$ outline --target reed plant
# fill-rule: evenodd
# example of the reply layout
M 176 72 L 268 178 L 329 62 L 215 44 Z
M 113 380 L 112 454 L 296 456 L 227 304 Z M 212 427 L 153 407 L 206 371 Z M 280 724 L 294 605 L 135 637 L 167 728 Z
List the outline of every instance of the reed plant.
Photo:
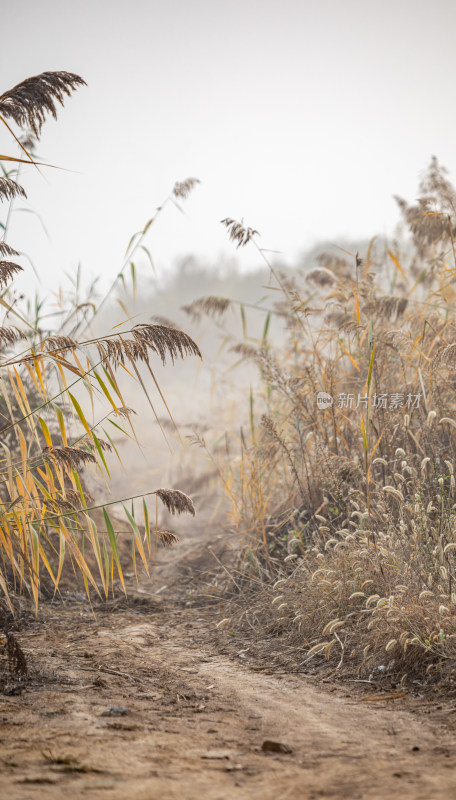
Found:
M 199 348 L 190 336 L 178 329 L 162 324 L 138 324 L 99 336 L 88 335 L 88 325 L 105 301 L 95 306 L 91 299 L 81 302 L 78 276 L 74 279 L 74 306 L 49 327 L 41 312 L 41 302 L 21 302 L 11 291 L 12 280 L 24 269 L 16 260 L 21 254 L 6 241 L 12 201 L 25 196 L 25 190 L 18 180 L 19 165 L 28 164 L 39 170 L 46 167 L 34 157 L 34 149 L 47 115 L 57 117 L 57 109 L 72 92 L 86 83 L 80 76 L 66 72 L 46 72 L 23 81 L 0 96 L 0 118 L 21 150 L 19 156 L 0 155 L 3 173 L 0 179 L 0 200 L 10 204 L 0 243 L 0 304 L 5 314 L 0 329 L 0 440 L 2 447 L 0 462 L 0 608 L 14 612 L 14 595 L 27 590 L 37 609 L 44 575 L 57 592 L 65 560 L 68 556 L 84 581 L 86 591 L 106 596 L 117 580 L 125 591 L 116 524 L 109 507 L 121 503 L 130 533 L 132 558 L 136 572 L 137 559 L 147 572 L 156 541 L 171 545 L 176 535 L 160 526 L 158 502 L 172 514 L 195 513 L 191 498 L 177 489 L 153 488 L 138 499 L 142 501 L 140 520 L 135 513 L 134 498 L 116 498 L 96 505 L 90 495 L 90 476 L 99 475 L 109 490 L 111 452 L 120 457 L 112 435 L 136 439 L 132 410 L 127 403 L 118 373 L 128 378 L 133 387 L 142 387 L 154 409 L 144 377 L 146 373 L 165 402 L 154 373 L 154 359 L 164 364 L 189 356 L 200 356 Z M 131 253 L 142 246 L 152 220 L 130 242 L 124 263 L 108 295 L 129 268 L 134 281 Z M 197 179 L 176 183 L 169 197 L 176 201 L 185 199 Z

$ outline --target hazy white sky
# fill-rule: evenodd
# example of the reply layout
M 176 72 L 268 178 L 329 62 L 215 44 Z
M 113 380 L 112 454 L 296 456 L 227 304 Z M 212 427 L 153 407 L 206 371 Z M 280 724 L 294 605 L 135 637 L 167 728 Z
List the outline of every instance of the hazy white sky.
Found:
M 289 261 L 320 238 L 341 239 L 391 231 L 398 216 L 392 193 L 414 198 L 419 174 L 434 153 L 456 175 L 454 99 L 456 4 L 453 0 L 146 0 L 80 0 L 71 3 L 66 0 L 2 0 L 1 91 L 38 72 L 63 69 L 80 74 L 89 84 L 68 99 L 56 122 L 45 123 L 39 152 L 43 159 L 76 172 L 45 171 L 45 179 L 27 167 L 23 177 L 31 208 L 38 210 L 48 230 L 49 242 L 32 214 L 15 214 L 8 241 L 31 254 L 47 285 L 56 285 L 80 260 L 87 275 L 116 273 L 130 235 L 145 223 L 176 181 L 194 175 L 202 181 L 186 204 L 186 217 L 170 206 L 150 234 L 148 242 L 162 271 L 169 268 L 177 254 L 197 253 L 216 264 L 222 255 L 234 252 L 219 221 L 229 215 L 260 229 L 262 246 L 282 251 Z M 0 152 L 15 153 L 15 146 L 1 130 Z M 257 263 L 256 253 L 247 249 L 239 254 L 245 267 Z

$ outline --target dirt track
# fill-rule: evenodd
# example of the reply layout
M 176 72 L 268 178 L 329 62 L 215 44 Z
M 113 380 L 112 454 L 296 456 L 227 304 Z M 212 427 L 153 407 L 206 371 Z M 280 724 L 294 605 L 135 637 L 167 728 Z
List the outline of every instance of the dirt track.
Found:
M 128 609 L 120 605 L 93 616 L 85 603 L 79 600 L 58 606 L 42 605 L 40 622 L 32 624 L 17 635 L 32 667 L 27 685 L 18 694 L 0 695 L 0 747 L 1 797 L 10 800 L 102 798 L 106 800 L 222 800 L 250 798 L 293 800 L 324 797 L 389 799 L 399 792 L 402 798 L 454 798 L 456 794 L 456 714 L 449 706 L 438 710 L 412 697 L 377 701 L 359 685 L 320 687 L 315 679 L 300 675 L 278 676 L 256 671 L 240 645 L 234 657 L 224 656 L 206 633 L 215 624 L 212 614 L 174 605 L 172 588 L 156 595 L 153 587 L 132 591 Z M 159 581 L 179 565 L 192 569 L 202 552 L 190 552 L 185 544 L 180 557 L 158 570 Z M 261 748 L 267 739 L 281 746 L 285 752 L 266 752 Z
M 2 797 L 23 800 L 34 798 L 129 798 L 136 800 L 167 798 L 222 800 L 229 798 L 389 798 L 398 792 L 405 798 L 453 798 L 456 794 L 456 740 L 451 730 L 407 709 L 407 698 L 372 703 L 314 686 L 304 676 L 276 677 L 259 673 L 216 653 L 212 646 L 198 644 L 206 624 L 195 619 L 183 621 L 181 613 L 141 608 L 93 617 L 80 607 L 76 621 L 74 609 L 48 619 L 44 630 L 31 630 L 20 637 L 26 651 L 31 651 L 42 672 L 21 695 L 0 697 L 1 742 L 0 751 Z M 276 741 L 292 750 L 287 753 L 262 752 L 264 740 Z

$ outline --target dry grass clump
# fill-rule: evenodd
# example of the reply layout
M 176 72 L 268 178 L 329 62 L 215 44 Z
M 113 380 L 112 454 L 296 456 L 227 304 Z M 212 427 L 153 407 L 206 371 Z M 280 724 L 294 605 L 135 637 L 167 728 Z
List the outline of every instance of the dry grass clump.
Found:
M 269 643 L 268 651 L 275 650 L 281 661 L 304 669 L 315 656 L 328 660 L 333 669 L 365 678 L 390 678 L 399 683 L 435 681 L 437 677 L 452 682 L 452 670 L 456 657 L 454 570 L 454 540 L 446 544 L 447 536 L 423 525 L 424 507 L 399 522 L 386 524 L 384 531 L 366 533 L 364 527 L 354 526 L 334 530 L 329 519 L 318 513 L 315 521 L 319 528 L 308 545 L 301 543 L 302 526 L 298 520 L 283 533 L 284 526 L 269 535 L 272 555 L 263 560 L 259 549 L 251 545 L 244 550 L 236 580 L 245 595 L 231 602 L 232 608 L 223 612 L 237 621 L 231 624 L 246 624 Z M 354 508 L 353 523 L 362 519 L 362 512 Z
M 387 248 L 370 245 L 365 256 L 332 257 L 323 253 L 318 265 L 300 284 L 272 271 L 282 290 L 280 313 L 286 308 L 287 344 L 276 352 L 268 342 L 260 348 L 242 348 L 259 366 L 264 391 L 251 400 L 251 438 L 243 437 L 238 463 L 225 466 L 235 530 L 243 535 L 244 545 L 235 582 L 243 591 L 238 617 L 266 637 L 284 659 L 284 647 L 302 667 L 314 658 L 327 659 L 334 669 L 354 671 L 366 678 L 386 673 L 404 685 L 410 680 L 433 680 L 437 674 L 449 681 L 456 658 L 456 500 L 455 495 L 456 417 L 455 212 L 456 194 L 434 158 L 420 186 L 421 196 L 417 205 L 398 203 L 412 239 L 401 249 L 397 241 Z M 320 307 L 310 310 L 310 299 Z

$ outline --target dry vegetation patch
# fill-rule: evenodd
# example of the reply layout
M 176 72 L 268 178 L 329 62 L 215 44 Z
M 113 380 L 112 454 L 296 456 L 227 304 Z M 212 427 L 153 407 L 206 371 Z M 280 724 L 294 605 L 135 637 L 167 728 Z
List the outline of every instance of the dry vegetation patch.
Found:
M 452 692 L 456 647 L 456 501 L 455 494 L 456 414 L 455 222 L 456 192 L 435 158 L 421 180 L 419 201 L 413 205 L 397 199 L 408 238 L 391 242 L 373 240 L 362 257 L 358 254 L 323 252 L 312 271 L 292 278 L 268 264 L 282 298 L 270 310 L 283 318 L 288 336 L 285 345 L 276 348 L 265 335 L 259 344 L 244 338 L 236 353 L 255 362 L 260 374 L 263 389 L 250 395 L 250 431 L 242 430 L 235 458 L 217 456 L 232 510 L 232 529 L 242 538 L 242 556 L 227 582 L 227 593 L 233 597 L 222 611 L 221 627 L 234 631 L 241 628 L 265 642 L 281 663 L 306 670 L 311 662 L 324 660 L 334 672 L 372 680 L 384 675 L 398 687 L 442 684 Z M 252 230 L 230 220 L 223 220 L 240 247 L 252 241 L 262 255 Z M 192 305 L 201 313 L 223 313 L 222 303 L 206 300 Z

